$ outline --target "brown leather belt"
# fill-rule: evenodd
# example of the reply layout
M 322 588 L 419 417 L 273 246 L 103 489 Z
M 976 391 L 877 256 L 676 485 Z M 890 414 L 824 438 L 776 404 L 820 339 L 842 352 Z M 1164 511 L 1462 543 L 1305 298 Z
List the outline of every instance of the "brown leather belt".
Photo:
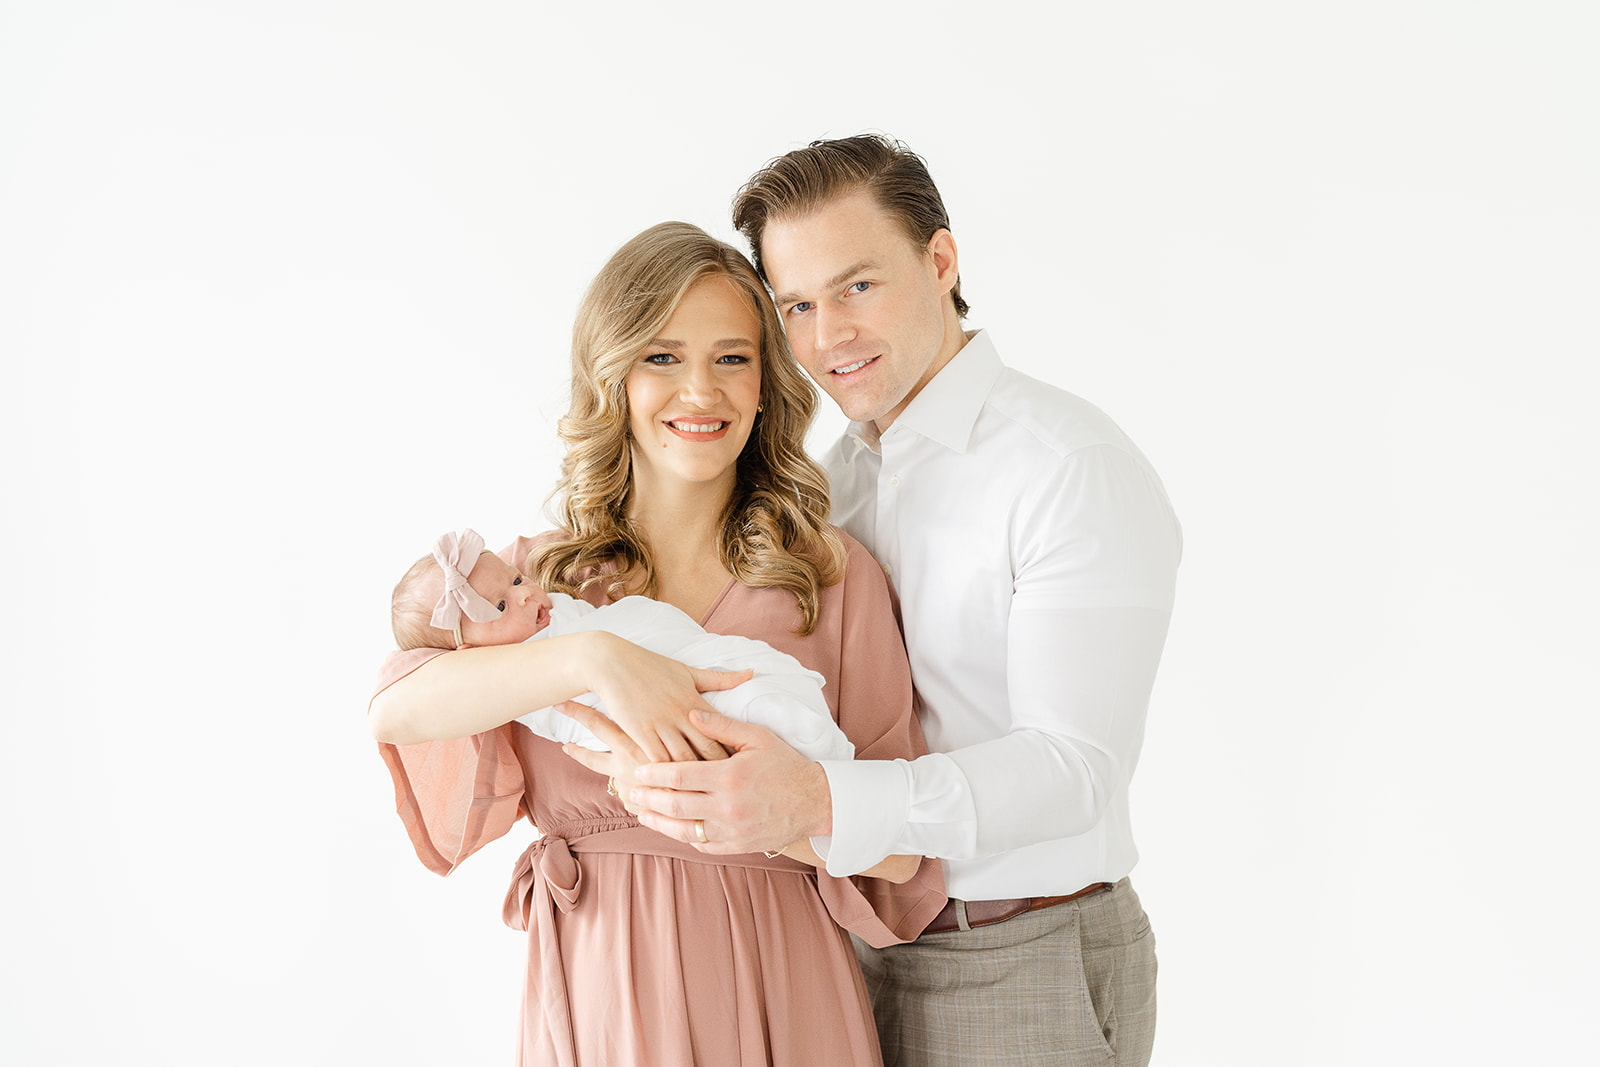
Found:
M 1027 912 L 1040 910 L 1083 898 L 1112 888 L 1111 883 L 1100 882 L 1090 885 L 1074 893 L 1062 896 L 973 901 L 965 901 L 966 928 L 975 928 L 999 923 Z M 924 934 L 940 933 L 961 929 L 958 910 L 958 901 L 952 898 L 924 930 Z

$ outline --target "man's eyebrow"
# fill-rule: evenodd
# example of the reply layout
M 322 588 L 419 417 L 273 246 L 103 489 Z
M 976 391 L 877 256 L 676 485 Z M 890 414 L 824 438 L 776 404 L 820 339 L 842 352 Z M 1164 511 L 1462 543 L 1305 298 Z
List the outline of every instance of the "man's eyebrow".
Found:
M 825 290 L 835 289 L 853 276 L 861 272 L 877 268 L 877 264 L 870 260 L 862 260 L 857 262 L 838 274 L 824 282 L 821 288 Z M 773 296 L 775 305 L 781 305 L 798 299 L 798 294 L 784 293 Z

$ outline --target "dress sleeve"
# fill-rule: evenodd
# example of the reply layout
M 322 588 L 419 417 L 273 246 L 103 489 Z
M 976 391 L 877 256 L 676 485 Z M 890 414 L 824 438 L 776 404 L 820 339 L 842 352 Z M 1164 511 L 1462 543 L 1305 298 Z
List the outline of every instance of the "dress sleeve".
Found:
M 840 614 L 837 682 L 838 723 L 855 746 L 858 760 L 911 760 L 928 752 L 918 716 L 904 644 L 889 586 L 879 565 L 857 541 L 841 533 L 849 549 L 846 576 L 828 592 L 837 597 Z M 818 869 L 818 888 L 836 922 L 876 948 L 915 939 L 946 904 L 945 880 L 939 860 L 925 857 L 914 876 L 903 885 L 861 876 L 838 878 Z
M 507 832 L 523 811 L 524 776 L 512 742 L 513 723 L 470 737 L 399 746 L 380 742 L 378 747 L 394 783 L 396 808 L 421 862 L 437 874 L 446 875 L 479 848 Z M 435 648 L 391 653 L 383 663 L 373 696 L 443 653 Z

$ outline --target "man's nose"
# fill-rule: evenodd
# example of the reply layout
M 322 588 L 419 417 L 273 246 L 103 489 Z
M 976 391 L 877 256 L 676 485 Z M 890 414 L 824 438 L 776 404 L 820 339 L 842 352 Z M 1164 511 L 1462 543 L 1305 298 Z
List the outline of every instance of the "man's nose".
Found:
M 846 314 L 836 309 L 826 309 L 820 306 L 814 311 L 812 324 L 818 348 L 824 350 L 830 349 L 853 338 L 855 332 L 853 325 Z

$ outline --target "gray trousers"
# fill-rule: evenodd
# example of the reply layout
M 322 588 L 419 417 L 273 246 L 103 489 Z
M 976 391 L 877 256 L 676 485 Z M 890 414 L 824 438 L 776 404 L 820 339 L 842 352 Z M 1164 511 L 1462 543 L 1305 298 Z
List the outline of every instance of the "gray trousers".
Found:
M 1111 890 L 984 927 L 928 935 L 907 944 L 876 950 L 855 939 L 876 1018 L 886 1067 L 1006 1067 L 1028 1065 L 1108 1065 L 1142 1067 L 1149 1062 L 1156 1022 L 1156 942 L 1136 893 L 1125 878 Z

